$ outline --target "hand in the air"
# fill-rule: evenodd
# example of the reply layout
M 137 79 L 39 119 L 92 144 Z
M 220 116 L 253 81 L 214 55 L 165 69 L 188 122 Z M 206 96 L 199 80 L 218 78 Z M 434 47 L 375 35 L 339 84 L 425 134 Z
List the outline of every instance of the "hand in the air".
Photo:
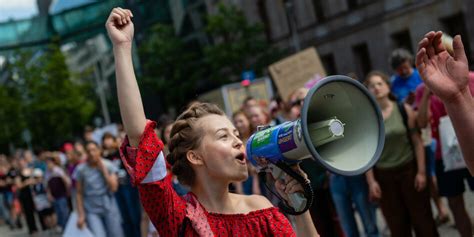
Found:
M 444 47 L 442 43 L 442 31 L 435 32 L 431 31 L 419 42 L 418 52 L 416 58 L 416 65 L 420 74 L 426 85 L 436 95 L 446 102 L 453 101 L 465 91 L 468 89 L 468 63 L 461 38 L 459 35 L 455 36 L 453 43 L 454 54 L 452 57 Z
M 134 26 L 131 20 L 133 16 L 130 10 L 117 7 L 113 9 L 108 18 L 106 23 L 106 27 L 109 37 L 114 45 L 117 46 L 123 44 L 131 44 L 133 39 L 134 31 Z

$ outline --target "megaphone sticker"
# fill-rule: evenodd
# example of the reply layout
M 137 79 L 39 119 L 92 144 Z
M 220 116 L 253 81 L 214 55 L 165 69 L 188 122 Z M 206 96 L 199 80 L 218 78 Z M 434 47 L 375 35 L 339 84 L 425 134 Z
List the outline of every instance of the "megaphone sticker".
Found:
M 255 149 L 262 147 L 268 144 L 270 144 L 271 140 L 271 134 L 275 127 L 273 127 L 264 130 L 256 134 L 255 135 L 253 142 L 251 144 L 252 148 Z
M 284 153 L 294 149 L 297 147 L 294 141 L 293 134 L 293 130 L 294 126 L 290 123 L 286 123 L 283 127 L 283 128 L 279 130 L 278 137 L 278 145 L 279 147 L 281 152 Z

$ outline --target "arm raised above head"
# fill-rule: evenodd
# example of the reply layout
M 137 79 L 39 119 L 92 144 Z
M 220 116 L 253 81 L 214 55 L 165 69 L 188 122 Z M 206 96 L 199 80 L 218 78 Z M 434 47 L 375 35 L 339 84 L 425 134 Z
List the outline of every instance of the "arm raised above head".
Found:
M 117 89 L 118 99 L 122 118 L 125 130 L 129 138 L 130 144 L 133 146 L 137 146 L 141 135 L 146 125 L 146 120 L 139 89 L 136 79 L 134 71 L 131 51 L 134 31 L 134 27 L 131 19 L 133 15 L 130 10 L 119 8 L 114 8 L 107 19 L 106 26 L 109 37 L 112 41 L 115 61 L 115 65 Z

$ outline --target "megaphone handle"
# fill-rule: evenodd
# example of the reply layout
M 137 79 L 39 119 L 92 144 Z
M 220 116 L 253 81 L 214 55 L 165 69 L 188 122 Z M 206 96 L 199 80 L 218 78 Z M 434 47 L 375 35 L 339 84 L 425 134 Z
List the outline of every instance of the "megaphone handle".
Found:
M 289 200 L 289 204 L 296 210 L 294 211 L 300 211 L 306 206 L 307 200 L 302 193 L 293 193 L 288 195 Z M 284 172 L 279 168 L 275 166 L 273 166 L 272 171 L 272 175 L 275 180 L 279 179 L 284 180 L 287 174 Z

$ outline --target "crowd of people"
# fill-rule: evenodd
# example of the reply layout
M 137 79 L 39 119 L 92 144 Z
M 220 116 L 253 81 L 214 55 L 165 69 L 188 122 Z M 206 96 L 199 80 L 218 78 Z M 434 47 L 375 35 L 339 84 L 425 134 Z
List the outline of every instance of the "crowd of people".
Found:
M 22 227 L 25 220 L 29 233 L 34 236 L 38 231 L 37 222 L 41 224 L 41 229 L 59 233 L 65 229 L 69 216 L 73 211 L 77 213 L 77 227 L 82 228 L 87 226 L 95 236 L 211 236 L 213 232 L 225 235 L 263 236 L 272 235 L 295 236 L 338 236 L 357 237 L 362 232 L 371 237 L 382 236 L 381 226 L 377 225 L 376 209 L 380 208 L 391 236 L 439 236 L 437 227 L 453 220 L 461 237 L 473 236 L 472 224 L 464 202 L 465 182 L 474 190 L 474 179 L 466 167 L 448 171 L 444 169 L 439 128 L 440 120 L 453 108 L 446 104 L 447 97 L 431 78 L 439 72 L 448 76 L 461 70 L 444 62 L 444 69 L 434 68 L 431 59 L 441 55 L 447 60 L 460 58 L 462 43 L 458 37 L 442 45 L 440 32 L 429 32 L 421 42 L 416 62 L 411 53 L 404 49 L 393 50 L 390 60 L 394 73 L 391 77 L 384 72 L 372 71 L 362 81 L 379 105 L 383 116 L 385 128 L 385 144 L 380 158 L 373 168 L 363 175 L 348 177 L 330 173 L 310 159 L 302 161 L 296 170 L 311 182 L 315 198 L 309 211 L 299 216 L 286 216 L 273 206 L 274 197 L 258 177 L 256 169 L 245 158 L 245 143 L 262 124 L 272 126 L 299 118 L 304 99 L 310 88 L 303 87 L 296 90 L 287 98 L 274 98 L 270 103 L 249 96 L 229 119 L 216 105 L 193 101 L 176 120 L 164 115 L 157 123 L 146 120 L 131 60 L 130 44 L 133 37 L 132 13 L 127 10 L 115 7 L 108 20 L 106 26 L 114 47 L 119 102 L 124 126 L 117 136 L 106 132 L 99 143 L 90 138 L 91 129 L 86 129 L 82 141 L 66 142 L 59 151 L 40 151 L 21 150 L 10 156 L 0 155 L 0 219 L 13 229 Z M 282 197 L 303 190 L 294 180 L 289 179 L 274 183 Z M 474 93 L 474 73 L 469 73 L 468 83 L 470 91 Z M 361 218 L 363 230 L 359 230 L 355 216 L 356 211 Z M 465 119 L 454 116 L 453 121 L 455 128 Z M 448 207 L 441 199 L 447 198 Z M 432 211 L 431 200 L 436 208 Z

